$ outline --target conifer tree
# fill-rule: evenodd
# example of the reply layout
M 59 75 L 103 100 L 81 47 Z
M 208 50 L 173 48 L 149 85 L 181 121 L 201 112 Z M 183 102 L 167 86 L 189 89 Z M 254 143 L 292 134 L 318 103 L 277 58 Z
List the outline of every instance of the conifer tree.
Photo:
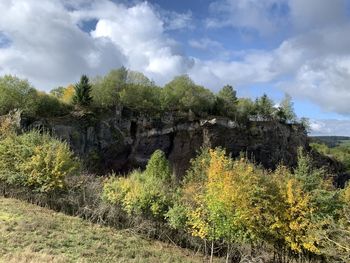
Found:
M 76 106 L 77 105 L 85 107 L 90 105 L 92 101 L 92 98 L 90 94 L 91 92 L 91 86 L 89 82 L 89 78 L 85 75 L 82 75 L 79 83 L 78 83 L 74 86 L 75 92 L 75 94 L 73 98 L 73 102 Z

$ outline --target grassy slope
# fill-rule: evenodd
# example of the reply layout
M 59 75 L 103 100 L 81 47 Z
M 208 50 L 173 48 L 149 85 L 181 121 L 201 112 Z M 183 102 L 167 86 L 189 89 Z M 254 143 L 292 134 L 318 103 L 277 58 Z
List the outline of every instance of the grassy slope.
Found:
M 69 216 L 13 199 L 0 198 L 0 262 L 119 262 L 203 262 L 203 258 L 194 256 L 192 251 L 177 248 L 173 246 L 157 241 L 148 241 L 137 235 L 131 233 L 125 230 L 122 231 L 93 224 L 78 218 Z

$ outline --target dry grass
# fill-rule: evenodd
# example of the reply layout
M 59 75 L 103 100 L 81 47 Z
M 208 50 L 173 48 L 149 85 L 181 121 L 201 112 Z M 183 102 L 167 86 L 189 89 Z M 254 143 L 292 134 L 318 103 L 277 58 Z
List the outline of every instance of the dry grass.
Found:
M 79 218 L 69 216 L 13 199 L 0 198 L 0 262 L 101 262 L 204 262 L 204 257 L 194 255 L 192 251 L 178 248 L 168 244 L 157 241 L 147 240 L 126 230 L 122 231 L 90 223 Z

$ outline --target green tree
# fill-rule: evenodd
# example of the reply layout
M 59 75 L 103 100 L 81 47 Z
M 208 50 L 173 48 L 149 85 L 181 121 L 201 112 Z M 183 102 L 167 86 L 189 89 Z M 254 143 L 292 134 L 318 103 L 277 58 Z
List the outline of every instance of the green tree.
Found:
M 36 110 L 35 98 L 37 94 L 35 89 L 31 86 L 27 80 L 22 80 L 17 77 L 9 75 L 4 75 L 6 76 L 0 78 L 0 115 L 4 115 L 15 109 L 21 109 L 24 114 L 34 115 Z
M 207 113 L 211 111 L 213 107 L 215 101 L 215 97 L 212 92 L 205 88 L 201 86 L 196 85 L 187 75 L 183 75 L 174 78 L 173 80 L 164 86 L 162 94 L 162 102 L 163 108 L 169 110 L 173 110 L 186 111 L 191 110 L 196 113 Z
M 233 118 L 236 117 L 237 110 L 236 106 L 237 102 L 236 92 L 231 85 L 225 85 L 219 92 L 216 97 L 216 99 L 214 109 L 215 113 L 221 115 L 221 116 L 225 116 Z
M 125 106 L 137 111 L 149 113 L 159 113 L 161 110 L 161 103 L 160 99 L 161 93 L 161 88 L 154 86 L 146 86 L 138 84 L 126 84 L 122 91 L 120 93 L 120 103 Z
M 111 70 L 105 77 L 96 77 L 93 81 L 91 95 L 96 106 L 104 108 L 117 105 L 119 101 L 119 92 L 124 88 L 127 81 L 128 72 L 125 67 L 120 67 L 122 68 Z
M 296 114 L 295 114 L 292 100 L 291 96 L 289 94 L 285 94 L 285 96 L 283 100 L 281 102 L 276 112 L 277 118 L 282 121 L 287 122 L 295 122 L 296 120 Z
M 168 211 L 172 204 L 173 198 L 174 185 L 173 184 L 168 161 L 167 161 L 163 152 L 157 149 L 152 155 L 144 172 L 134 171 L 126 178 L 120 178 L 112 177 L 105 182 L 102 195 L 103 199 L 112 204 L 119 204 L 130 215 L 142 215 L 160 220 L 164 220 Z
M 256 117 L 260 120 L 271 120 L 275 109 L 274 109 L 273 105 L 274 105 L 273 101 L 265 94 L 263 94 L 263 96 L 259 98 L 256 99 L 255 104 L 255 109 Z
M 56 88 L 55 88 L 50 91 L 50 94 L 59 99 L 61 99 L 63 97 L 65 90 L 65 88 L 61 86 L 60 86 Z
M 247 98 L 239 98 L 237 102 L 236 108 L 237 114 L 237 118 L 241 123 L 245 123 L 249 121 L 251 117 L 255 115 L 255 107 L 254 103 L 251 99 Z
M 144 74 L 140 72 L 134 71 L 129 70 L 127 76 L 126 83 L 133 84 L 141 85 L 146 86 L 155 86 L 154 82 L 152 81 L 144 75 Z
M 90 94 L 91 92 L 91 86 L 89 82 L 89 78 L 85 75 L 82 75 L 79 83 L 78 83 L 74 86 L 75 92 L 73 99 L 73 103 L 76 105 L 85 107 L 90 105 L 92 101 L 92 98 Z

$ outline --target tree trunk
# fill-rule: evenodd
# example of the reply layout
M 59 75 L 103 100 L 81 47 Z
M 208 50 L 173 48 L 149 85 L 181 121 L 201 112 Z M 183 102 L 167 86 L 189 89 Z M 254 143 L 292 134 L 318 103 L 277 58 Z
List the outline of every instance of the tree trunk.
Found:
M 228 244 L 227 247 L 226 263 L 229 263 L 230 253 L 230 244 Z
M 211 248 L 210 262 L 211 263 L 213 262 L 213 258 L 214 246 L 214 241 L 212 241 Z

